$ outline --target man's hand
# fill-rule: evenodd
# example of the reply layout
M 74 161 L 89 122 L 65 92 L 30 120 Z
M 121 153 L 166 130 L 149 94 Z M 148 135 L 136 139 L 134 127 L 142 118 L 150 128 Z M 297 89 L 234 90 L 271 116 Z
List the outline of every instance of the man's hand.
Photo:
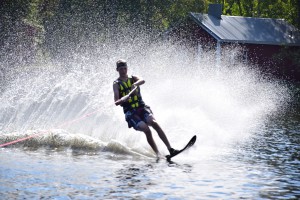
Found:
M 129 95 L 125 95 L 125 96 L 121 98 L 122 103 L 128 101 L 128 100 L 130 96 Z
M 115 100 L 115 105 L 118 105 L 116 106 L 120 105 L 125 102 L 128 101 L 129 97 L 130 99 L 130 95 L 134 93 L 137 87 L 134 83 L 131 87 L 131 92 L 123 97 L 116 101 Z
M 135 89 L 138 87 L 134 84 L 132 84 L 131 89 L 131 91 L 137 90 Z M 135 92 L 136 92 L 137 91 L 135 91 Z
M 128 100 L 130 96 L 131 95 L 125 95 L 125 96 L 121 98 L 115 102 L 115 105 L 120 105 L 125 102 L 128 101 Z

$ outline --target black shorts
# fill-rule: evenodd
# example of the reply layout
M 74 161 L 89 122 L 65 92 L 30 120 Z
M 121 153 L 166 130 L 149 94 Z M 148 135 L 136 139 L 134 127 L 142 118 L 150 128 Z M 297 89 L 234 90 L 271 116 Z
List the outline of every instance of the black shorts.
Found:
M 138 130 L 138 124 L 143 121 L 146 123 L 147 123 L 147 118 L 152 115 L 153 115 L 153 113 L 149 106 L 145 106 L 129 111 L 128 110 L 125 114 L 125 118 L 128 124 L 129 129 L 130 128 L 132 127 L 136 130 Z

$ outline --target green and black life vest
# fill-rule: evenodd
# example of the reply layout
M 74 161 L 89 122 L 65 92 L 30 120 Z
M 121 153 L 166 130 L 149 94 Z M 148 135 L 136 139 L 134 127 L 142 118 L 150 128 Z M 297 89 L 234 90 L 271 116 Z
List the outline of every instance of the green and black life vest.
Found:
M 139 86 L 136 90 L 136 92 L 131 95 L 128 101 L 123 103 L 121 106 L 123 107 L 124 113 L 125 113 L 130 110 L 132 110 L 145 105 L 144 101 L 142 99 L 140 91 L 140 90 Z M 119 79 L 118 79 L 114 82 L 117 82 L 119 86 L 119 93 L 120 97 L 124 97 L 125 96 L 131 91 L 131 87 L 134 82 L 133 78 L 131 77 L 129 77 L 126 82 Z

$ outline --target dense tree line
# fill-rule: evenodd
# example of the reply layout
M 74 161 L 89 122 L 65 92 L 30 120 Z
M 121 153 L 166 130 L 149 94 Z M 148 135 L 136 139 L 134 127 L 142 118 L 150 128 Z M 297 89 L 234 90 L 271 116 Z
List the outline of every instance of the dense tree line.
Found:
M 137 34 L 147 34 L 147 38 L 154 40 L 154 38 L 173 24 L 178 22 L 186 17 L 188 12 L 206 12 L 209 3 L 219 3 L 223 4 L 223 14 L 230 15 L 237 15 L 253 17 L 260 17 L 283 18 L 296 26 L 300 27 L 300 0 L 188 0 L 79 0 L 2 0 L 0 3 L 0 57 L 2 65 L 9 65 L 9 66 L 26 64 L 35 61 L 39 58 L 51 57 L 55 57 L 64 53 L 76 50 L 85 45 L 89 46 L 112 40 L 116 41 L 125 39 L 120 34 Z
M 244 0 L 222 0 L 218 2 L 224 5 L 223 13 L 226 15 L 236 15 L 250 17 L 276 18 L 281 18 L 298 27 L 300 27 L 300 0 Z

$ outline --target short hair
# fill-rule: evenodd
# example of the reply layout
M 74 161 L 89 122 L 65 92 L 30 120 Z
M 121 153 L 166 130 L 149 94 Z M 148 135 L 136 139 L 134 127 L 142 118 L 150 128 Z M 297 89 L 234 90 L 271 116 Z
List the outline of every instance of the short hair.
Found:
M 126 60 L 121 59 L 117 61 L 116 64 L 117 68 L 122 67 L 127 67 L 127 63 Z

